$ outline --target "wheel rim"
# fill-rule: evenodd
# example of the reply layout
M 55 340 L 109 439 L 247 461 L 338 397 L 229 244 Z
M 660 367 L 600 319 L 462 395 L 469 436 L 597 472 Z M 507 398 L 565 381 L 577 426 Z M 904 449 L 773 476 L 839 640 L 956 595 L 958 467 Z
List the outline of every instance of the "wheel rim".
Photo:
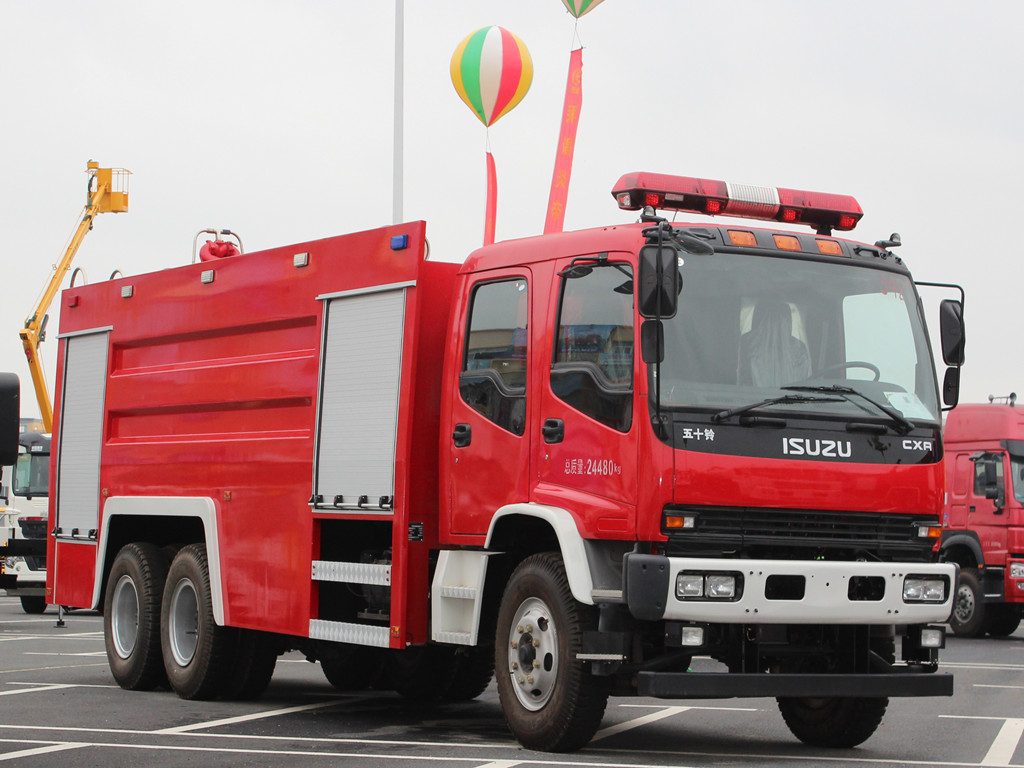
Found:
M 969 622 L 975 611 L 975 600 L 973 591 L 967 585 L 962 585 L 958 591 L 954 616 L 961 624 Z
M 118 656 L 123 659 L 128 659 L 133 652 L 137 642 L 139 618 L 139 605 L 137 587 L 129 575 L 122 575 L 115 586 L 114 598 L 112 602 L 111 633 L 115 651 Z
M 168 635 L 172 654 L 176 663 L 184 668 L 194 659 L 198 643 L 198 631 L 199 623 L 198 598 L 194 584 L 188 579 L 183 579 L 176 584 L 172 596 L 169 617 Z
M 558 635 L 549 607 L 539 598 L 529 598 L 520 605 L 510 626 L 508 649 L 509 673 L 517 699 L 527 710 L 536 711 L 545 706 L 554 692 L 558 670 Z

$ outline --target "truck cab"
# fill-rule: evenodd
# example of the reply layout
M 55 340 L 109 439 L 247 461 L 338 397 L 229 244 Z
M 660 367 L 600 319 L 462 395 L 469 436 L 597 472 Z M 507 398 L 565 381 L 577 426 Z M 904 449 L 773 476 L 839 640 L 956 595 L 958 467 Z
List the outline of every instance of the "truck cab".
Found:
M 1019 625 L 1024 607 L 1024 410 L 1015 407 L 1015 397 L 1010 396 L 1006 403 L 962 404 L 947 417 L 944 436 L 947 459 L 947 498 L 943 516 L 940 554 L 946 561 L 959 563 L 961 577 L 950 625 L 956 634 L 970 638 L 987 634 L 998 637 L 1012 634 Z
M 24 430 L 18 437 L 18 456 L 15 464 L 4 468 L 4 475 L 7 505 L 3 513 L 3 526 L 6 543 L 0 574 L 0 584 L 9 596 L 18 596 L 26 613 L 36 614 L 45 612 L 46 542 L 49 494 L 50 434 Z

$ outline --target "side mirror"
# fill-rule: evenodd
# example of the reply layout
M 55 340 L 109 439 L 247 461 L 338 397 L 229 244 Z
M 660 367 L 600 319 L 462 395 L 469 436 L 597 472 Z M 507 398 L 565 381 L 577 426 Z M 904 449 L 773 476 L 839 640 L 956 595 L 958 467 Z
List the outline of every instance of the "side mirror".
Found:
M 16 463 L 18 455 L 18 446 L 20 426 L 20 383 L 17 375 L 10 373 L 0 373 L 0 466 L 8 466 Z
M 950 366 L 961 366 L 964 362 L 964 353 L 965 337 L 963 319 L 963 307 L 961 302 L 951 299 L 941 301 L 939 310 L 940 332 L 943 358 L 945 363 Z
M 664 362 L 664 331 L 662 321 L 654 319 L 646 319 L 641 326 L 641 348 L 642 358 L 645 363 L 654 364 Z
M 997 469 L 995 461 L 991 457 L 987 457 L 981 461 L 984 473 L 985 487 L 985 497 L 988 499 L 997 499 L 999 495 Z
M 646 318 L 671 318 L 676 314 L 678 299 L 682 286 L 682 279 L 678 267 L 678 251 L 672 246 L 644 245 L 639 252 L 639 280 L 638 305 L 640 314 Z
M 943 378 L 942 393 L 943 401 L 944 405 L 952 407 L 957 406 L 959 399 L 960 371 L 959 367 L 948 367 Z

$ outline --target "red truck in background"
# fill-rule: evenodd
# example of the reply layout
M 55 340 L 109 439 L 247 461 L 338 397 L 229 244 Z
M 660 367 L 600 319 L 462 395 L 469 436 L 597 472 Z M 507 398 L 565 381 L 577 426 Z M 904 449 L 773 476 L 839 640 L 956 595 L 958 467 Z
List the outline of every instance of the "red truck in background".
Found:
M 1024 411 L 1015 407 L 1016 396 L 1011 394 L 1006 403 L 962 404 L 947 416 L 944 434 L 947 474 L 947 502 L 943 517 L 940 553 L 942 559 L 959 564 L 961 575 L 950 624 L 957 636 L 974 637 L 986 634 L 1001 637 L 1013 633 L 1020 623 L 1024 606 Z
M 940 403 L 956 404 L 963 349 L 962 303 L 948 299 L 939 308 L 947 372 L 940 391 L 918 293 L 893 239 L 870 245 L 832 236 L 855 227 L 863 212 L 852 197 L 643 173 L 623 176 L 612 192 L 621 209 L 644 212 L 632 223 L 497 243 L 476 251 L 462 266 L 430 260 L 422 221 L 71 288 L 62 293 L 47 573 L 50 603 L 101 610 L 112 676 L 127 690 L 168 684 L 183 698 L 253 697 L 265 690 L 280 652 L 299 649 L 338 687 L 388 686 L 409 697 L 464 700 L 480 695 L 494 675 L 508 727 L 525 747 L 547 750 L 579 749 L 598 729 L 609 694 L 683 698 L 774 697 L 791 732 L 808 744 L 848 748 L 874 733 L 892 696 L 952 695 L 952 676 L 936 671 L 957 581 L 957 565 L 933 561 L 945 494 Z M 742 224 L 668 223 L 658 209 L 810 225 L 810 232 Z

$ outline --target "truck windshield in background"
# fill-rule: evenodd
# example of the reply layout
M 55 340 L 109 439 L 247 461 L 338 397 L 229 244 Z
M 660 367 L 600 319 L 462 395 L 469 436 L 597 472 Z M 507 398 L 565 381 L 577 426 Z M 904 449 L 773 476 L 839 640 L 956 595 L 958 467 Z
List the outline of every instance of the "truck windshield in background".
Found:
M 939 406 L 931 355 L 916 292 L 909 277 L 899 272 L 759 254 L 718 251 L 712 255 L 685 255 L 679 264 L 684 283 L 676 316 L 665 322 L 665 358 L 660 370 L 662 406 L 671 409 L 729 409 L 794 394 L 790 386 L 809 396 L 771 405 L 773 412 L 797 408 L 802 415 L 887 420 L 885 413 L 858 397 L 815 396 L 806 388 L 829 387 L 838 383 L 899 412 L 906 419 L 939 422 Z
M 1024 504 L 1024 457 L 1012 455 L 1010 456 L 1011 482 L 1013 494 L 1018 503 Z
M 47 496 L 49 484 L 49 469 L 50 457 L 48 453 L 44 454 L 23 453 L 19 455 L 14 474 L 13 493 L 17 496 L 28 498 L 35 496 Z

